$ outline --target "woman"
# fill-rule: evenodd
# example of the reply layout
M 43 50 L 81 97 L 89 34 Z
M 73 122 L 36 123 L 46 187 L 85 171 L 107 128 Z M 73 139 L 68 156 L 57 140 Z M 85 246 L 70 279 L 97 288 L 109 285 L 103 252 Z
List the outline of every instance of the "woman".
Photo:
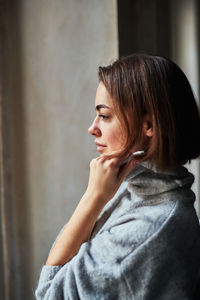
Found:
M 152 299 L 199 299 L 198 288 L 200 280 L 200 228 L 194 206 L 195 196 L 191 189 L 194 178 L 182 165 L 200 155 L 200 118 L 191 88 L 183 72 L 171 61 L 161 57 L 146 55 L 133 55 L 118 60 L 109 66 L 99 68 L 99 84 L 96 95 L 95 104 L 97 115 L 89 131 L 95 138 L 95 143 L 100 156 L 91 161 L 88 186 L 74 213 L 54 244 L 45 265 L 42 269 L 36 293 L 36 299 Z M 139 151 L 140 156 L 131 154 Z

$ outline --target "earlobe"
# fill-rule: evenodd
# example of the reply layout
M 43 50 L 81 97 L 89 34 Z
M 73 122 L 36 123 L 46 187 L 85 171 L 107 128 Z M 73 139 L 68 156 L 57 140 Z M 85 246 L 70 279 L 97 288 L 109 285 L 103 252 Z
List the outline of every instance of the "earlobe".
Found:
M 151 137 L 153 136 L 153 132 L 152 127 L 150 128 L 146 131 L 146 136 Z
M 152 122 L 148 120 L 149 121 L 145 120 L 147 121 L 144 121 L 143 127 L 144 133 L 146 136 L 151 137 L 153 136 L 153 131 Z

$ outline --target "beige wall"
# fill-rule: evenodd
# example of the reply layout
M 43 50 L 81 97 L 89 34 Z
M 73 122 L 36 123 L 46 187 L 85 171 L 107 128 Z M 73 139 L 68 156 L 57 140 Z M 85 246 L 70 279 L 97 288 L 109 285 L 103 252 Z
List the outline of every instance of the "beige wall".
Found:
M 5 7 L 5 25 L 6 37 L 5 53 L 6 77 L 5 93 L 9 123 L 8 150 L 10 154 L 12 194 L 8 200 L 12 203 L 13 219 L 13 226 L 9 224 L 14 236 L 10 243 L 14 257 L 10 278 L 13 280 L 12 289 L 12 299 L 31 299 L 42 263 L 44 263 L 51 245 L 60 229 L 67 221 L 84 191 L 87 183 L 89 168 L 89 162 L 96 154 L 92 138 L 88 135 L 87 130 L 94 115 L 94 100 L 97 83 L 97 69 L 100 64 L 106 64 L 118 56 L 117 17 L 116 0 L 55 0 L 46 0 L 24 1 L 20 0 L 17 4 L 12 1 L 8 1 Z

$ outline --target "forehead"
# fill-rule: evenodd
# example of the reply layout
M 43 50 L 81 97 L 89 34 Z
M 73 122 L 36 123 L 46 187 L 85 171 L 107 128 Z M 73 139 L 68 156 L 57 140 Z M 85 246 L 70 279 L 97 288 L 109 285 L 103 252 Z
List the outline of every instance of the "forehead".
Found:
M 99 105 L 104 105 L 110 108 L 113 106 L 112 101 L 112 100 L 103 83 L 101 82 L 100 82 L 97 89 L 95 101 L 95 107 Z

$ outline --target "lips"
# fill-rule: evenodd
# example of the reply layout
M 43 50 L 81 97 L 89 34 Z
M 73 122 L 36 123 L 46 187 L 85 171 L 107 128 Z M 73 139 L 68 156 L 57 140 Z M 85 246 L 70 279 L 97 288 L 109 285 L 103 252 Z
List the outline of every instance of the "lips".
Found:
M 105 148 L 107 146 L 96 142 L 93 143 L 95 143 L 97 147 L 97 151 L 100 152 L 102 152 Z

